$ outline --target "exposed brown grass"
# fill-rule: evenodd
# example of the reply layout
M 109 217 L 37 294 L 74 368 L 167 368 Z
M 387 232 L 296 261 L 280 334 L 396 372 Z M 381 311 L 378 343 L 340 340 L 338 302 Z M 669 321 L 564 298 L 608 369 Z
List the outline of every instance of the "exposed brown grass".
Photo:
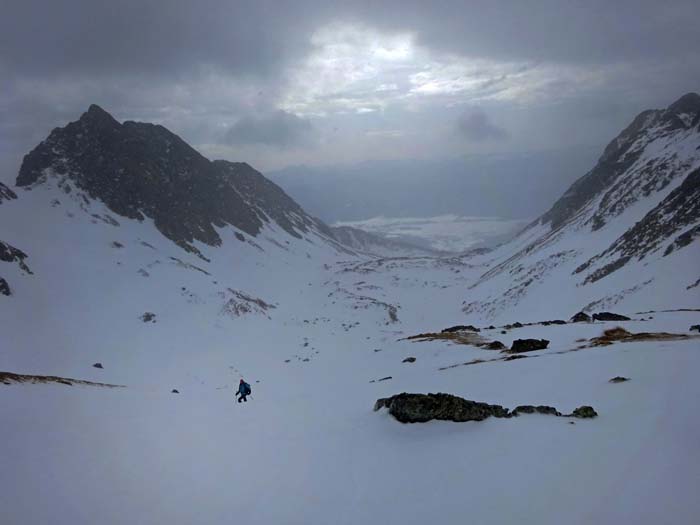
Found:
M 486 345 L 487 341 L 476 332 L 462 331 L 460 332 L 450 332 L 422 333 L 404 338 L 407 340 L 430 341 L 441 340 L 451 342 L 455 344 L 460 344 L 476 346 L 480 347 Z
M 0 383 L 6 385 L 26 383 L 35 384 L 62 384 L 67 386 L 78 385 L 82 385 L 112 388 L 125 388 L 124 385 L 120 385 L 101 383 L 62 377 L 52 376 L 26 375 L 0 371 Z
M 692 338 L 698 336 L 690 336 L 686 334 L 676 334 L 664 332 L 647 332 L 633 333 L 628 331 L 621 327 L 616 327 L 605 330 L 601 336 L 595 337 L 589 340 L 591 346 L 605 346 L 620 342 L 626 343 L 629 342 L 652 341 L 658 341 L 681 340 Z
M 488 360 L 478 359 L 478 358 L 467 362 L 454 364 L 455 365 L 450 365 L 443 367 L 438 368 L 439 371 L 442 371 L 463 366 L 467 366 L 501 360 L 499 359 L 494 359 Z

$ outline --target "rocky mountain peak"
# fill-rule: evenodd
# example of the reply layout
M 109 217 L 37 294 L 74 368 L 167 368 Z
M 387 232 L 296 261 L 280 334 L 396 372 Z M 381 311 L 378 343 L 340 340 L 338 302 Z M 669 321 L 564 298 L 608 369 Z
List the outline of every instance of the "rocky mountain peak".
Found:
M 668 107 L 668 111 L 678 114 L 683 114 L 685 113 L 694 115 L 700 113 L 700 95 L 694 92 L 691 92 L 684 95 Z
M 575 217 L 586 206 L 602 195 L 600 208 L 590 222 L 594 230 L 601 228 L 609 217 L 620 213 L 639 198 L 668 185 L 677 174 L 685 173 L 689 166 L 674 157 L 674 148 L 669 149 L 666 156 L 653 156 L 643 165 L 638 164 L 644 157 L 647 146 L 653 142 L 666 142 L 670 140 L 685 140 L 679 135 L 698 134 L 700 130 L 700 94 L 688 93 L 665 109 L 643 111 L 614 139 L 608 144 L 595 167 L 574 183 L 549 211 L 540 218 L 540 223 L 549 223 L 553 229 L 559 228 Z M 635 167 L 636 176 L 631 176 L 630 171 Z
M 114 124 L 119 125 L 119 122 L 109 113 L 99 106 L 95 104 L 91 104 L 86 112 L 82 114 L 79 120 L 82 122 L 88 121 L 91 122 L 100 122 Z
M 17 180 L 17 187 L 28 187 L 53 180 L 67 194 L 77 189 L 90 199 L 102 201 L 113 213 L 133 219 L 151 218 L 161 233 L 186 249 L 197 252 L 191 242 L 197 241 L 216 246 L 222 242 L 216 227 L 231 225 L 252 236 L 256 236 L 266 223 L 274 222 L 289 234 L 297 237 L 311 229 L 326 232 L 326 226 L 308 215 L 277 186 L 247 164 L 240 164 L 223 161 L 209 161 L 176 135 L 160 125 L 128 121 L 121 124 L 100 106 L 92 105 L 78 120 L 54 131 L 24 158 Z

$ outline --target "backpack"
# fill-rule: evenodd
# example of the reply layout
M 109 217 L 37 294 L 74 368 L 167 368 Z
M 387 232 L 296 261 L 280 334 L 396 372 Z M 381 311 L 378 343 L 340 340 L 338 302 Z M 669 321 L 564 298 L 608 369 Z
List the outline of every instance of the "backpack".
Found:
M 244 389 L 245 395 L 250 395 L 251 393 L 251 388 L 249 384 L 248 383 L 244 383 Z

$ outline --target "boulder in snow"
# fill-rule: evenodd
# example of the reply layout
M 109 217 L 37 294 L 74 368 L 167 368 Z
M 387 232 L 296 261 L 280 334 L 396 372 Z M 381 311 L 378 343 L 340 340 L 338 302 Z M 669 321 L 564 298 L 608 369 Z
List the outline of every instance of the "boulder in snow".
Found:
M 429 394 L 421 394 L 403 393 L 390 397 L 377 400 L 374 409 L 376 411 L 386 407 L 390 414 L 403 423 L 409 423 L 426 422 L 432 420 L 445 420 L 458 422 L 475 421 L 481 421 L 491 416 L 498 417 L 509 417 L 508 410 L 498 405 L 491 405 L 468 400 L 445 393 Z
M 460 397 L 444 393 L 428 394 L 402 393 L 386 398 L 377 399 L 374 408 L 375 412 L 386 407 L 392 416 L 402 423 L 416 423 L 434 420 L 444 420 L 457 422 L 476 421 L 481 421 L 490 417 L 509 418 L 523 414 L 541 414 L 559 417 L 593 418 L 598 415 L 591 406 L 582 406 L 576 409 L 570 414 L 563 414 L 554 407 L 543 405 L 536 406 L 530 405 L 521 405 L 512 411 L 499 405 L 494 405 L 464 399 Z
M 583 406 L 576 408 L 573 412 L 569 417 L 584 418 L 594 418 L 598 416 L 597 412 L 590 406 Z
M 514 340 L 509 352 L 514 353 L 518 353 L 527 352 L 546 349 L 548 347 L 549 341 L 545 339 L 517 339 Z
M 593 314 L 593 320 L 600 321 L 627 321 L 631 320 L 629 317 L 622 315 L 610 312 L 601 312 Z
M 580 311 L 571 318 L 571 322 L 575 323 L 584 322 L 591 322 L 591 316 L 582 311 Z

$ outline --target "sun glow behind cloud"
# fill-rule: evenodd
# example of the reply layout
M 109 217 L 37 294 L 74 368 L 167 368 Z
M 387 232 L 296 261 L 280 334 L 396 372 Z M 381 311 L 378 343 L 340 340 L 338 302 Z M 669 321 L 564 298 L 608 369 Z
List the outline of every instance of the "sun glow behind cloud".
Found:
M 520 62 L 504 62 L 437 52 L 418 45 L 412 33 L 385 34 L 366 26 L 343 23 L 336 23 L 317 30 L 311 37 L 312 51 L 301 63 L 290 69 L 289 83 L 280 103 L 282 109 L 302 115 L 318 117 L 350 113 L 363 114 L 381 111 L 390 106 L 414 110 L 436 103 L 446 107 L 462 104 L 473 104 L 493 100 L 527 103 L 566 92 L 567 86 L 580 88 L 600 82 L 600 73 L 561 65 Z

